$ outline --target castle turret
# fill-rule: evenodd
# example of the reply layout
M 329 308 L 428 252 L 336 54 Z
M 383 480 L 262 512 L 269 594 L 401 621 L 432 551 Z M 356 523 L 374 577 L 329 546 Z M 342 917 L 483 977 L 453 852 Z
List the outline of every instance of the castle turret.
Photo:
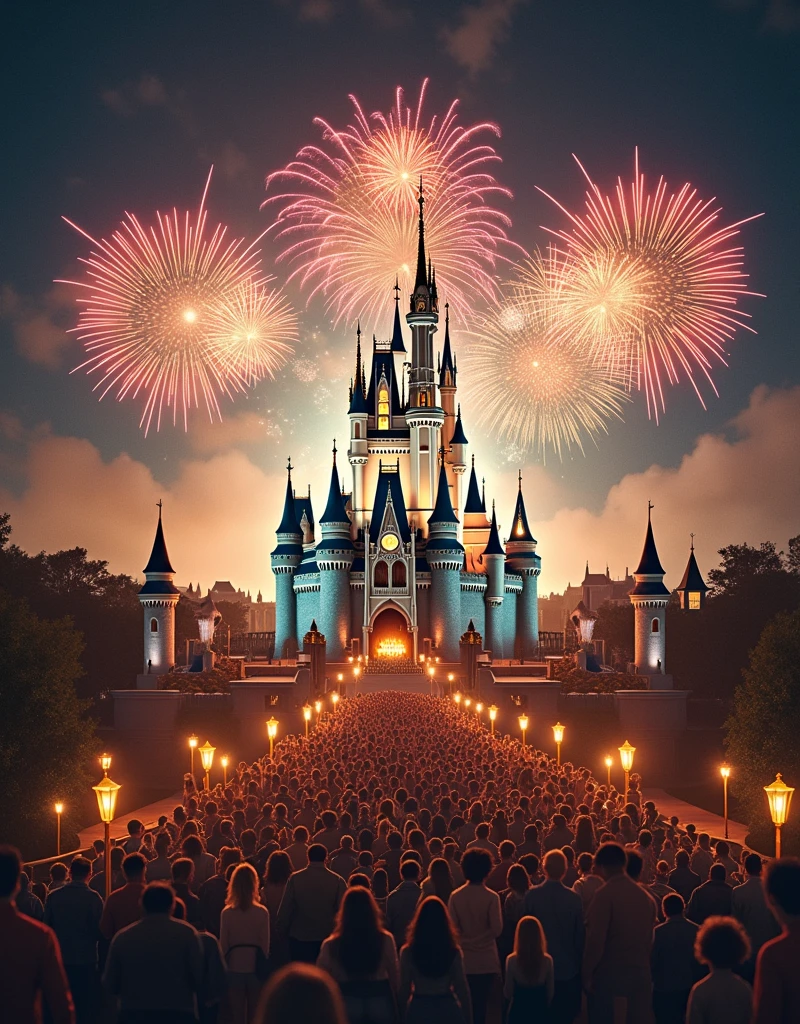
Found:
M 491 522 L 488 542 L 482 554 L 483 565 L 488 578 L 486 594 L 486 646 L 492 653 L 493 659 L 500 659 L 507 656 L 504 651 L 503 636 L 502 608 L 505 590 L 505 567 L 506 555 L 499 537 L 495 506 L 493 501 Z
M 460 606 L 461 598 L 460 575 L 464 559 L 464 550 L 457 536 L 459 522 L 453 509 L 442 451 L 442 461 L 440 465 L 436 503 L 432 514 L 428 520 L 429 535 L 426 552 L 427 561 L 431 570 L 431 589 L 430 612 L 431 633 L 437 648 L 446 661 L 455 661 L 459 660 Z
M 368 406 L 361 346 L 361 331 L 359 322 L 357 333 L 357 347 L 355 375 L 351 388 L 349 411 L 350 429 L 350 447 L 348 453 L 348 459 L 352 468 L 353 490 L 351 503 L 355 526 L 362 529 L 364 523 L 365 493 L 365 468 L 368 462 Z
M 154 542 L 148 563 L 144 569 L 145 582 L 138 595 L 144 613 L 144 675 L 157 675 L 169 672 L 175 666 L 175 610 L 180 594 L 174 583 L 175 572 L 171 564 L 166 547 L 162 523 L 162 502 L 158 501 L 159 514 Z
M 683 577 L 677 589 L 681 609 L 689 611 L 698 611 L 704 607 L 706 593 L 709 589 L 700 572 L 694 553 L 693 534 L 692 535 L 689 560 Z
M 461 408 L 459 403 L 453 432 L 450 441 L 449 467 L 452 473 L 454 500 L 454 506 L 459 522 L 459 540 L 463 540 L 463 519 L 464 477 L 467 467 L 467 455 L 466 450 L 468 443 L 464 430 L 461 415 Z
M 537 543 L 531 532 L 527 518 L 522 489 L 522 476 L 520 471 L 518 480 L 519 490 L 512 523 L 511 532 L 506 544 L 506 554 L 508 567 L 522 576 L 523 584 L 522 591 L 517 600 L 516 632 L 517 642 L 517 655 L 521 658 L 532 658 L 538 645 L 538 579 L 541 569 L 541 558 L 536 552 Z
M 327 641 L 327 657 L 332 661 L 343 660 L 349 639 L 350 585 L 349 575 L 355 552 L 350 533 L 350 521 L 347 513 L 339 479 L 336 461 L 337 450 L 334 440 L 332 469 L 328 498 L 325 510 L 319 521 L 322 539 L 317 546 L 316 560 L 320 575 L 319 626 Z
M 294 574 L 303 557 L 303 534 L 297 519 L 291 476 L 291 460 L 287 467 L 287 483 L 282 520 L 277 530 L 277 545 L 271 554 L 271 564 L 276 583 L 276 616 L 275 655 L 278 659 L 295 657 L 297 649 L 297 612 L 296 597 L 293 587 Z
M 648 501 L 648 523 L 644 547 L 639 565 L 634 573 L 635 585 L 630 594 L 630 600 L 634 607 L 635 621 L 635 665 L 639 673 L 651 675 L 665 673 L 665 638 L 666 610 L 670 594 L 663 582 L 665 572 L 661 565 L 655 543 L 650 514 L 653 507 Z
M 453 359 L 449 328 L 449 304 L 445 303 L 445 336 L 439 368 L 439 390 L 441 407 L 446 415 L 442 431 L 442 443 L 446 449 L 452 443 L 456 422 L 455 399 L 457 389 L 456 380 L 456 371 Z

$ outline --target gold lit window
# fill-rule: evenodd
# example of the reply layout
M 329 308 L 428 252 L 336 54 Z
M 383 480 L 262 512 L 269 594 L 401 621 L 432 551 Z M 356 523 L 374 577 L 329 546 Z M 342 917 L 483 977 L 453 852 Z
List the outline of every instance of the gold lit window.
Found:
M 387 386 L 381 386 L 378 393 L 378 430 L 389 430 L 389 394 Z
M 698 592 L 689 592 L 688 599 L 689 597 L 689 610 L 699 610 L 701 606 L 701 594 Z

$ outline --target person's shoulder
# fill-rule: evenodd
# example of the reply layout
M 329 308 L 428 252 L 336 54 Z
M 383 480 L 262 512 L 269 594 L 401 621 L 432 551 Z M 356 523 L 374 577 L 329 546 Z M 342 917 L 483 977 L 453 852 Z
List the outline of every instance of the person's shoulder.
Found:
M 45 944 L 55 937 L 55 933 L 49 926 L 26 915 L 16 910 L 16 914 L 12 918 L 12 923 L 7 925 L 9 933 L 13 936 L 15 934 L 24 934 L 26 937 L 36 939 Z

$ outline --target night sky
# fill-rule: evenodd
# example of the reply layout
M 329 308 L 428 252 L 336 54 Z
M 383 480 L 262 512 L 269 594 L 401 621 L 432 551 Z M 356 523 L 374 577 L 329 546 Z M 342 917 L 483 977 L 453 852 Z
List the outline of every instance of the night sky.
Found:
M 225 409 L 224 424 L 141 434 L 138 403 L 98 402 L 85 375 L 68 373 L 80 360 L 80 346 L 64 332 L 77 317 L 70 295 L 52 279 L 75 275 L 85 244 L 60 218 L 67 215 L 96 236 L 112 232 L 127 209 L 149 220 L 156 209 L 196 207 L 211 162 L 210 219 L 251 238 L 265 228 L 264 176 L 288 162 L 303 144 L 320 140 L 315 115 L 341 127 L 349 122 L 353 92 L 367 111 L 389 109 L 399 84 L 414 103 L 423 77 L 431 79 L 425 110 L 431 115 L 459 97 L 461 123 L 490 120 L 500 124 L 498 179 L 515 194 L 503 207 L 512 219 L 511 238 L 529 249 L 548 240 L 540 225 L 563 226 L 559 213 L 534 189 L 537 184 L 574 209 L 582 204 L 583 180 L 570 155 L 575 152 L 604 190 L 631 177 L 635 145 L 649 180 L 663 174 L 676 188 L 689 179 L 705 197 L 717 196 L 728 221 L 763 212 L 742 234 L 751 286 L 768 297 L 745 301 L 758 335 L 738 333 L 705 412 L 687 384 L 669 391 L 661 425 L 648 421 L 643 398 L 586 454 L 541 465 L 534 453 L 523 461 L 529 516 L 541 546 L 544 592 L 580 578 L 586 558 L 616 574 L 638 558 L 649 496 L 671 584 L 682 574 L 691 529 L 706 569 L 723 543 L 772 539 L 782 544 L 796 532 L 800 461 L 794 440 L 800 427 L 797 246 L 800 211 L 797 197 L 800 7 L 794 0 L 586 0 L 480 0 L 472 4 L 378 0 L 226 3 L 19 4 L 6 20 L 0 271 L 3 360 L 0 382 L 0 507 L 12 511 L 16 540 L 30 551 L 83 544 L 118 571 L 139 572 L 153 528 L 154 502 L 164 496 L 166 533 L 181 584 L 229 577 L 235 584 L 272 593 L 267 554 L 274 539 L 281 469 L 289 454 L 298 467 L 297 482 L 320 498 L 333 436 L 345 437 L 347 389 L 354 342 L 349 330 L 333 330 L 321 304 L 288 287 L 301 317 L 301 345 L 281 376 Z M 520 453 L 470 431 L 469 408 L 464 409 L 465 429 L 507 523 Z M 265 268 L 286 280 L 275 241 L 263 246 Z

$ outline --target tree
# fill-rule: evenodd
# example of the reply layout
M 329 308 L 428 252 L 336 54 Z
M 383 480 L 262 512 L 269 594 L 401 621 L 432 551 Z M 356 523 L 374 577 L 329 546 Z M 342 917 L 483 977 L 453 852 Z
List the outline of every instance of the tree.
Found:
M 605 641 L 606 659 L 608 663 L 626 665 L 633 660 L 634 646 L 634 610 L 630 602 L 620 605 L 604 602 L 598 610 L 598 618 L 595 626 L 594 637 Z
M 724 594 L 734 594 L 747 588 L 755 577 L 780 575 L 786 572 L 783 559 L 783 552 L 777 552 L 774 542 L 762 542 L 758 548 L 746 544 L 730 545 L 719 550 L 722 561 L 720 567 L 709 571 L 708 580 L 711 588 L 710 595 L 714 597 Z
M 788 552 L 786 556 L 786 564 L 789 571 L 795 575 L 800 576 L 800 534 L 790 539 L 788 543 Z
M 774 780 L 776 772 L 781 772 L 788 785 L 800 784 L 800 734 L 797 724 L 800 719 L 800 610 L 789 614 L 781 614 L 766 626 L 752 654 L 742 682 L 736 689 L 732 714 L 726 723 L 727 735 L 726 744 L 732 766 L 731 787 L 745 811 L 755 846 L 768 853 L 771 848 L 772 833 L 764 787 Z M 785 852 L 798 852 L 800 834 L 800 822 L 796 813 L 785 828 Z
M 3 812 L 0 816 L 0 839 L 20 846 L 28 858 L 48 855 L 54 847 L 52 803 L 59 798 L 80 817 L 90 780 L 87 769 L 93 754 L 93 726 L 85 716 L 86 706 L 76 695 L 75 682 L 82 673 L 81 664 L 82 640 L 68 619 L 43 621 L 31 611 L 26 602 L 0 591 L 0 774 L 3 796 Z

